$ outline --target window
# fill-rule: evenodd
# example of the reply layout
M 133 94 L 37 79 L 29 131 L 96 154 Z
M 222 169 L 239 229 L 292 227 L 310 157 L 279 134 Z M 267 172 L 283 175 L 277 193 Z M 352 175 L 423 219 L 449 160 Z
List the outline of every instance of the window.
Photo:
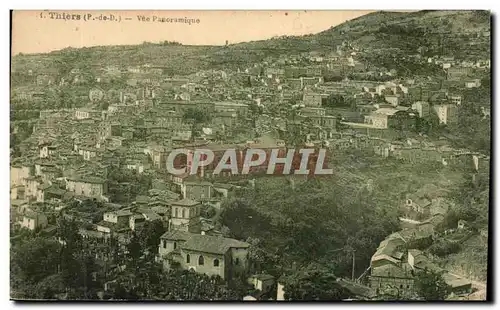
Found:
M 198 264 L 200 265 L 204 265 L 204 257 L 200 255 L 199 258 Z
M 173 244 L 174 249 L 178 248 L 177 247 L 177 243 L 175 241 Z
M 235 263 L 234 261 L 235 265 L 239 265 L 239 258 L 235 258 Z
M 403 287 L 402 283 L 400 286 L 401 290 Z
M 185 210 L 186 209 L 182 209 L 182 218 L 185 218 L 186 217 Z
M 175 217 L 178 217 L 178 208 L 175 208 Z
M 214 259 L 213 263 L 214 267 L 218 267 L 219 265 L 219 260 L 218 259 Z
M 186 263 L 190 263 L 190 256 L 188 253 L 186 256 Z
M 163 248 L 166 248 L 166 240 L 163 240 Z

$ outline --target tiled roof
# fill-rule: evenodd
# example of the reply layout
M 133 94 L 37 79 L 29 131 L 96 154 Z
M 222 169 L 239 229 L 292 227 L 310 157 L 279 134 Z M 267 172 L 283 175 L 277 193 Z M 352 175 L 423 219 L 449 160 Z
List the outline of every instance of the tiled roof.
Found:
M 214 183 L 213 185 L 215 188 L 230 189 L 234 188 L 235 186 L 231 184 L 221 183 Z
M 262 281 L 270 280 L 274 280 L 275 278 L 274 276 L 267 274 L 255 274 L 257 275 L 253 275 L 250 277 L 255 278 Z
M 194 200 L 192 200 L 187 198 L 179 201 L 173 202 L 172 205 L 179 206 L 195 206 L 199 204 L 201 204 L 200 203 Z
M 342 279 L 338 279 L 337 282 L 343 287 L 356 296 L 364 297 L 368 298 L 372 298 L 376 296 L 376 292 L 372 289 L 363 285 L 348 280 Z
M 101 184 L 106 182 L 106 180 L 98 177 L 88 176 L 81 176 L 83 177 L 78 177 L 74 178 L 68 177 L 68 180 L 79 182 L 90 183 L 97 184 Z
M 33 219 L 38 219 L 39 215 L 40 216 L 44 214 L 36 212 L 35 211 L 27 210 L 24 215 L 25 217 Z
M 130 216 L 134 214 L 129 210 L 121 209 L 123 210 L 113 211 L 115 212 L 117 216 Z
M 394 278 L 412 278 L 411 271 L 410 273 L 411 267 L 404 263 L 401 267 L 395 265 L 389 264 L 378 267 L 373 268 L 372 271 L 371 276 L 389 277 Z
M 56 195 L 61 195 L 61 196 L 65 194 L 66 190 L 59 188 L 55 186 L 49 186 L 51 187 L 47 188 L 46 192 L 49 193 Z
M 173 231 L 169 231 L 165 233 L 161 236 L 161 239 L 174 240 L 180 240 L 185 241 L 189 239 L 192 235 L 192 233 L 182 231 L 174 230 Z
M 188 250 L 200 252 L 219 254 L 223 254 L 227 252 L 230 248 L 246 248 L 250 245 L 248 243 L 239 241 L 234 239 L 227 238 L 215 236 L 205 235 L 201 235 L 193 234 L 182 246 L 183 250 Z

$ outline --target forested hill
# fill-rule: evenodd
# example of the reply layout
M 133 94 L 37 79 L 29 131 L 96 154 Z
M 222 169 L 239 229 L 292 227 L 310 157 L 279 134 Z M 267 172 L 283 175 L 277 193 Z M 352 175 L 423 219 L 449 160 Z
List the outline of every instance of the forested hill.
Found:
M 284 36 L 266 40 L 234 44 L 226 47 L 218 46 L 185 46 L 170 42 L 155 44 L 146 42 L 140 45 L 130 46 L 102 46 L 78 49 L 66 49 L 42 55 L 16 55 L 13 59 L 13 69 L 22 70 L 23 66 L 35 63 L 41 67 L 50 67 L 56 62 L 69 59 L 72 55 L 87 57 L 95 65 L 123 64 L 124 59 L 128 65 L 151 63 L 169 68 L 173 74 L 184 74 L 206 69 L 242 66 L 261 61 L 267 57 L 313 50 L 326 52 L 335 50 L 337 45 L 347 42 L 356 47 L 370 58 L 372 54 L 388 54 L 395 55 L 409 53 L 434 54 L 453 56 L 460 58 L 488 58 L 490 53 L 490 38 L 491 16 L 489 11 L 420 11 L 411 13 L 389 12 L 377 12 L 365 15 L 316 34 L 301 36 Z
M 369 57 L 373 54 L 384 54 L 399 55 L 420 53 L 425 56 L 440 55 L 454 56 L 458 58 L 488 58 L 490 53 L 490 40 L 491 16 L 489 11 L 420 11 L 411 13 L 389 12 L 377 12 L 365 15 L 316 34 L 301 36 L 286 36 L 265 40 L 232 45 L 224 54 L 233 55 L 245 50 L 250 50 L 254 54 L 268 55 L 316 50 L 325 52 L 335 50 L 336 46 L 345 43 L 351 44 Z

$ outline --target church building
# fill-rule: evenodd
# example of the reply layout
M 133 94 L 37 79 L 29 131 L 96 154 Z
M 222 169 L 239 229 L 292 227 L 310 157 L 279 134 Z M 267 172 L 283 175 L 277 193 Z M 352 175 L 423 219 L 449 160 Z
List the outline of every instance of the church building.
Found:
M 171 218 L 169 222 L 169 230 L 161 236 L 160 241 L 158 255 L 157 259 L 163 263 L 164 269 L 179 268 L 209 275 L 217 275 L 226 280 L 245 275 L 248 269 L 249 265 L 248 243 L 225 237 L 208 235 L 201 233 L 200 215 L 201 203 L 188 199 L 184 199 L 172 204 Z

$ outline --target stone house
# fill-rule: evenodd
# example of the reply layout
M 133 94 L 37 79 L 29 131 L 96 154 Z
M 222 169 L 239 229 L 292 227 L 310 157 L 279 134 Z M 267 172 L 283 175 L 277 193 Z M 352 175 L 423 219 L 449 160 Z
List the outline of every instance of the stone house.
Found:
M 10 170 L 10 180 L 11 186 L 23 185 L 27 184 L 26 183 L 25 179 L 29 177 L 30 175 L 30 167 L 26 165 L 11 165 Z
M 101 233 L 103 233 L 106 238 L 109 234 L 127 231 L 130 229 L 130 219 L 134 214 L 129 210 L 117 210 L 119 211 L 107 212 L 103 214 L 103 220 L 96 224 L 96 230 Z
M 75 110 L 75 114 L 74 116 L 76 120 L 93 119 L 100 119 L 102 116 L 102 112 L 97 110 L 94 110 L 86 108 L 83 108 Z
M 481 86 L 481 82 L 480 79 L 475 79 L 471 80 L 465 82 L 465 87 L 469 89 L 473 88 L 477 88 Z
M 214 108 L 215 112 L 219 113 L 226 112 L 236 112 L 237 115 L 241 117 L 246 117 L 248 113 L 249 109 L 247 104 L 236 102 L 217 102 L 214 104 Z
M 386 129 L 390 128 L 401 129 L 409 129 L 415 126 L 415 116 L 413 113 L 392 108 L 381 108 L 365 116 L 365 124 L 369 124 L 374 126 L 375 128 Z
M 10 193 L 10 199 L 13 200 L 20 200 L 24 199 L 25 195 L 25 186 L 21 185 L 13 185 L 15 186 L 11 186 Z
M 432 110 L 439 120 L 439 123 L 445 125 L 454 124 L 458 122 L 458 108 L 456 104 L 436 104 L 438 105 L 433 105 Z
M 398 95 L 385 95 L 384 97 L 386 102 L 387 102 L 393 106 L 394 107 L 398 106 L 400 102 L 400 96 Z
M 42 181 L 40 177 L 28 177 L 24 179 L 26 183 L 25 190 L 25 197 L 28 199 L 37 197 L 38 187 L 38 186 L 42 184 Z
M 185 181 L 181 186 L 181 192 L 184 198 L 200 201 L 209 200 L 213 197 L 213 187 L 212 183 L 206 181 L 198 180 L 193 181 Z
M 398 295 L 409 295 L 413 293 L 414 289 L 414 280 L 413 271 L 411 267 L 408 263 L 402 263 L 399 265 L 393 265 L 391 264 L 378 267 L 372 269 L 369 279 L 369 287 L 378 291 L 391 290 L 397 290 Z
M 336 124 L 337 120 L 336 117 L 329 115 L 313 115 L 308 117 L 312 122 L 314 125 L 334 130 L 336 129 Z
M 163 262 L 164 269 L 179 268 L 193 271 L 211 276 L 217 275 L 226 280 L 232 279 L 244 274 L 247 270 L 248 266 L 248 243 L 228 238 L 198 234 L 194 234 L 187 232 L 174 230 L 165 233 L 160 239 L 159 252 L 158 259 Z
M 304 92 L 303 97 L 303 104 L 309 107 L 321 107 L 322 105 L 322 95 L 317 93 L 311 92 Z
M 20 226 L 24 228 L 26 228 L 33 231 L 39 229 L 46 227 L 48 224 L 48 220 L 46 216 L 42 213 L 29 210 L 25 212 L 25 213 L 22 217 L 22 221 L 20 222 Z
M 42 142 L 44 143 L 39 144 L 38 148 L 39 150 L 39 158 L 48 158 L 55 154 L 57 147 L 57 146 L 47 142 Z
M 97 177 L 87 176 L 82 177 L 71 177 L 67 178 L 66 183 L 66 190 L 73 192 L 77 195 L 80 195 L 88 197 L 101 198 L 107 194 L 107 183 L 104 179 Z
M 58 201 L 62 200 L 66 191 L 57 187 L 58 186 L 47 184 L 43 184 L 45 185 L 40 186 L 37 194 L 37 201 L 39 202 L 54 201 Z
M 98 149 L 94 147 L 86 146 L 80 146 L 78 151 L 80 155 L 82 155 L 84 160 L 88 161 L 98 156 L 99 152 L 100 153 L 102 152 Z
M 430 210 L 431 201 L 425 197 L 419 196 L 416 194 L 408 194 L 406 198 L 405 205 L 408 210 L 416 212 L 423 215 L 428 214 L 429 214 Z
M 264 293 L 268 292 L 271 290 L 275 283 L 275 279 L 272 275 L 266 274 L 259 274 L 255 275 L 252 275 L 252 276 L 248 278 L 248 283 L 254 286 L 254 288 Z
M 420 118 L 427 118 L 430 114 L 430 106 L 428 102 L 422 101 L 418 101 L 411 105 L 413 110 L 417 111 Z
M 124 226 L 128 224 L 129 220 L 129 218 L 134 214 L 129 210 L 118 210 L 120 211 L 107 212 L 103 214 L 103 219 L 104 221 L 116 224 L 120 226 Z

